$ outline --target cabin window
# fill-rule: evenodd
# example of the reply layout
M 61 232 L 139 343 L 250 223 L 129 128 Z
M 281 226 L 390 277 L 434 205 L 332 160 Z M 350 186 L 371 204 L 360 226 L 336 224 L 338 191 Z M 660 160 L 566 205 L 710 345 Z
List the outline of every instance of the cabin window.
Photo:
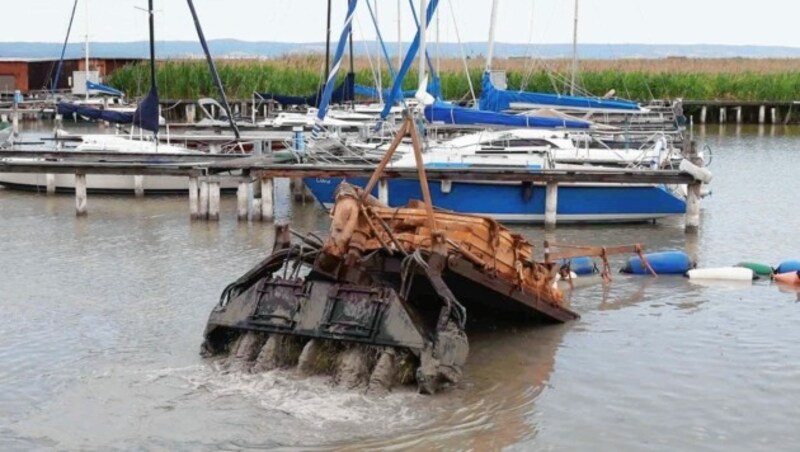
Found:
M 551 143 L 546 140 L 542 139 L 515 139 L 508 142 L 508 147 L 544 147 L 551 146 Z

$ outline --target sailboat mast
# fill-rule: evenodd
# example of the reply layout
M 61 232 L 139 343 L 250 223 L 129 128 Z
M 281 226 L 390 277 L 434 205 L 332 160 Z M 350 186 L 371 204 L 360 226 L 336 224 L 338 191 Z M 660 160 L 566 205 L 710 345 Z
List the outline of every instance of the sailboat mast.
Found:
M 229 102 L 221 81 L 220 77 L 213 59 L 210 53 L 207 42 L 194 5 L 193 0 L 187 0 L 188 5 L 194 21 L 195 26 L 201 46 L 205 54 L 208 66 L 214 83 L 218 91 L 223 108 L 228 118 L 229 125 L 234 133 L 237 142 L 241 141 L 241 135 L 232 113 Z
M 150 65 L 151 88 L 151 92 L 156 92 L 157 90 L 155 53 L 154 10 L 153 0 L 148 0 L 148 12 L 149 34 Z M 155 140 L 154 141 L 156 148 L 158 147 L 158 128 L 157 126 L 153 132 Z
M 382 92 L 383 88 L 382 83 L 382 60 L 381 53 L 382 39 L 380 35 L 378 24 L 379 24 L 379 20 L 378 1 L 374 0 L 374 12 L 376 28 L 376 43 L 377 79 L 377 83 L 379 104 L 383 104 L 383 99 Z
M 437 77 L 441 75 L 441 42 L 440 27 L 441 23 L 439 11 L 437 9 L 436 16 L 436 54 L 437 52 L 436 59 L 436 75 Z
M 53 79 L 51 89 L 54 102 L 55 100 L 55 94 L 58 89 L 61 74 L 66 50 L 71 32 L 79 0 L 75 0 L 74 2 L 66 35 L 62 49 L 58 65 Z
M 325 80 L 327 81 L 330 71 L 330 57 L 331 35 L 331 18 L 332 4 L 332 0 L 328 0 L 327 9 L 327 16 L 326 39 L 325 67 Z
M 352 25 L 351 28 L 348 39 L 349 39 L 349 73 L 354 74 L 354 51 L 353 36 Z M 351 109 L 355 109 L 354 108 L 355 99 L 353 95 L 350 103 Z M 349 6 L 349 0 L 345 0 L 348 2 Z
M 397 65 L 398 69 L 402 66 L 403 55 L 402 42 L 402 25 L 401 16 L 401 0 L 397 0 L 397 61 L 398 61 Z
M 422 86 L 424 82 L 426 74 L 426 50 L 427 38 L 426 40 L 428 20 L 427 15 L 427 0 L 420 0 L 420 40 L 419 63 L 419 85 L 423 90 L 428 88 Z
M 84 48 L 85 68 L 84 72 L 85 76 L 84 84 L 85 94 L 85 99 L 88 103 L 89 97 L 89 92 L 88 88 L 85 83 L 89 81 L 89 51 L 90 53 L 89 44 L 89 0 L 85 0 L 84 4 L 85 8 L 85 44 Z
M 498 6 L 499 0 L 493 0 L 491 11 L 489 35 L 487 56 L 486 63 L 486 72 L 491 71 L 493 59 L 495 43 L 495 35 L 497 18 Z
M 149 41 L 150 61 L 151 90 L 156 89 L 157 83 L 156 79 L 155 54 L 155 45 L 154 22 L 154 11 L 153 0 L 148 0 Z
M 579 0 L 575 0 L 574 13 L 573 41 L 572 69 L 571 74 L 570 95 L 574 95 L 575 93 L 577 70 L 578 70 L 577 51 L 577 44 L 578 22 L 578 16 Z

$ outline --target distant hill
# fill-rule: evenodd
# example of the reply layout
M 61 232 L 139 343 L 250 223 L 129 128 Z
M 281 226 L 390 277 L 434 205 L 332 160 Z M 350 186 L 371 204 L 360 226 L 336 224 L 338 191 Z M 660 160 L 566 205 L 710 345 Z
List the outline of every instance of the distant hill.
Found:
M 588 59 L 688 57 L 701 58 L 800 58 L 800 48 L 772 46 L 735 46 L 702 44 L 690 45 L 606 44 L 583 44 L 578 46 L 580 58 Z M 324 43 L 249 42 L 230 39 L 209 40 L 209 46 L 213 55 L 220 57 L 260 58 L 299 53 L 318 53 L 324 51 Z M 562 58 L 571 56 L 571 44 L 546 44 L 530 46 L 524 44 L 497 43 L 496 54 L 500 58 L 519 57 L 533 55 L 544 58 Z M 0 58 L 56 58 L 60 55 L 62 43 L 1 42 L 0 47 Z M 148 54 L 148 43 L 141 42 L 97 42 L 91 44 L 91 54 L 98 57 L 137 58 L 146 58 Z M 181 58 L 199 56 L 203 53 L 198 43 L 191 41 L 165 41 L 157 43 L 156 51 L 159 58 Z M 470 58 L 485 55 L 487 44 L 483 42 L 464 43 L 465 52 Z M 457 43 L 441 43 L 441 51 L 443 57 L 459 57 L 462 53 Z M 68 45 L 67 58 L 77 58 L 83 55 L 82 44 L 77 43 Z M 389 53 L 396 55 L 396 43 L 387 43 Z M 364 46 L 360 43 L 354 47 L 359 55 L 364 52 Z M 375 49 L 374 43 L 368 43 L 368 48 Z

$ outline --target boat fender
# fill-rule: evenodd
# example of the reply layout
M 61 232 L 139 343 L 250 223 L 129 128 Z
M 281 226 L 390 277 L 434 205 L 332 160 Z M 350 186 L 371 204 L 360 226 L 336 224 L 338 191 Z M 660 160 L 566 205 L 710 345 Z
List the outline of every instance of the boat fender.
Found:
M 756 275 L 763 276 L 769 276 L 773 274 L 773 268 L 766 264 L 745 261 L 738 263 L 735 267 L 747 268 L 753 271 Z
M 800 271 L 800 259 L 791 259 L 789 260 L 785 260 L 780 263 L 775 270 L 775 273 L 778 274 L 793 272 Z
M 677 250 L 644 254 L 646 259 L 657 275 L 667 274 L 678 275 L 682 275 L 696 266 L 696 265 L 685 252 Z M 646 275 L 650 273 L 643 263 L 640 257 L 635 256 L 630 258 L 626 264 L 621 270 L 622 273 L 641 275 Z
M 797 271 L 784 273 L 775 274 L 773 277 L 773 280 L 779 283 L 785 284 L 800 285 L 800 270 Z
M 569 267 L 570 270 L 578 275 L 590 275 L 594 273 L 599 273 L 599 270 L 594 261 L 589 257 L 575 257 L 570 259 L 563 259 L 558 262 L 561 267 Z
M 709 280 L 749 281 L 756 279 L 758 279 L 754 271 L 748 268 L 740 267 L 723 267 L 719 268 L 714 268 L 692 269 L 687 272 L 688 279 L 698 280 L 702 279 Z
M 690 174 L 698 180 L 704 183 L 710 183 L 713 177 L 711 172 L 708 169 L 700 167 L 692 163 L 686 159 L 684 159 L 680 162 L 679 169 Z

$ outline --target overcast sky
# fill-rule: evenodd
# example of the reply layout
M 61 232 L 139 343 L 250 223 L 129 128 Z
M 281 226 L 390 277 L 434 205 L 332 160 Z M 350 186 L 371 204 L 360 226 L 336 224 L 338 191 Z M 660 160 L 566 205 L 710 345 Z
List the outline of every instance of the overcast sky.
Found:
M 796 30 L 800 7 L 798 0 L 761 0 L 754 2 L 722 0 L 580 0 L 579 42 L 585 43 L 708 44 L 800 46 L 800 32 Z M 253 41 L 312 42 L 324 40 L 326 0 L 194 0 L 208 39 L 231 38 Z M 501 0 L 497 40 L 501 42 L 566 43 L 572 40 L 573 0 Z M 146 15 L 135 7 L 146 7 L 147 0 L 80 0 L 72 42 L 82 41 L 87 22 L 84 4 L 88 2 L 89 35 L 93 41 L 135 41 L 147 39 Z M 31 41 L 60 42 L 64 37 L 73 0 L 6 0 L 3 25 L 0 29 L 0 41 Z M 452 3 L 458 29 L 463 41 L 483 41 L 487 40 L 491 0 L 440 0 L 441 41 L 457 41 L 450 7 Z M 186 2 L 182 0 L 155 0 L 157 40 L 194 40 L 195 36 Z M 384 39 L 397 40 L 398 0 L 377 0 L 379 21 Z M 364 0 L 360 0 L 354 38 L 372 39 L 375 33 Z M 406 41 L 412 32 L 408 0 L 402 0 L 401 26 Z M 334 33 L 338 34 L 348 0 L 334 0 Z M 436 39 L 434 28 L 429 39 Z

